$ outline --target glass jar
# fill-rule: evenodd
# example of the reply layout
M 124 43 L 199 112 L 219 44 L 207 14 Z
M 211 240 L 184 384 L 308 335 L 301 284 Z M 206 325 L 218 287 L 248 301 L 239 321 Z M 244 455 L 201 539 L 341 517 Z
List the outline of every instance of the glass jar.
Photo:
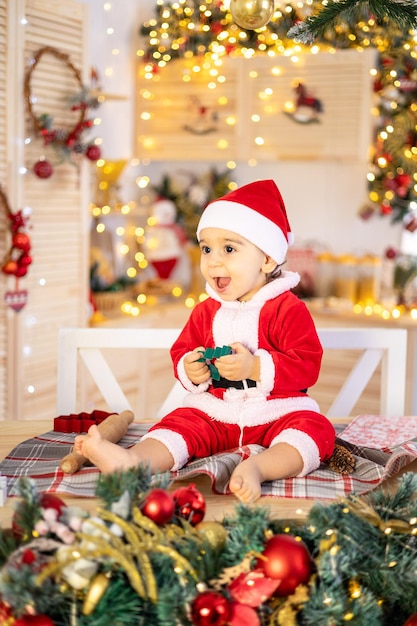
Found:
M 317 255 L 316 259 L 317 263 L 315 282 L 315 295 L 320 298 L 326 298 L 334 295 L 335 269 L 335 258 L 333 254 L 327 251 L 323 251 Z
M 335 294 L 335 296 L 343 300 L 347 300 L 353 304 L 356 302 L 357 288 L 357 258 L 352 255 L 342 255 L 336 258 Z
M 381 272 L 381 261 L 380 257 L 372 255 L 365 255 L 358 259 L 358 266 L 357 277 L 358 287 L 357 300 L 362 303 L 367 304 L 374 304 L 379 301 L 380 294 Z

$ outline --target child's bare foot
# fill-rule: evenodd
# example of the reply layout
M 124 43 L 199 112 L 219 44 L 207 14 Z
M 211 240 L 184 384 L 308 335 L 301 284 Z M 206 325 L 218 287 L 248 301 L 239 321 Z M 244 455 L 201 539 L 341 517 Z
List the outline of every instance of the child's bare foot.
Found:
M 101 435 L 97 425 L 93 425 L 88 429 L 88 434 L 77 436 L 74 443 L 74 451 L 88 459 L 92 464 L 97 466 L 101 471 L 109 473 L 119 469 L 127 468 L 135 464 L 135 460 L 131 458 L 129 450 L 123 448 L 103 438 Z
M 229 484 L 230 489 L 242 502 L 247 504 L 256 501 L 261 495 L 261 488 L 262 478 L 261 473 L 255 459 L 246 459 L 239 464 L 232 473 Z

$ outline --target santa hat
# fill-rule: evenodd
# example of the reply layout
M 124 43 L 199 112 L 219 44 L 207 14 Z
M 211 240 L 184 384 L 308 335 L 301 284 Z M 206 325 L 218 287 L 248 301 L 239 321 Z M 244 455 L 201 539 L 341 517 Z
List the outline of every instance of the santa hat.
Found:
M 278 188 L 273 180 L 260 180 L 245 185 L 210 203 L 203 212 L 197 228 L 197 237 L 199 241 L 201 232 L 204 228 L 215 227 L 231 231 L 244 237 L 263 251 L 279 264 L 284 262 L 288 248 L 294 240 L 286 213 L 284 202 Z

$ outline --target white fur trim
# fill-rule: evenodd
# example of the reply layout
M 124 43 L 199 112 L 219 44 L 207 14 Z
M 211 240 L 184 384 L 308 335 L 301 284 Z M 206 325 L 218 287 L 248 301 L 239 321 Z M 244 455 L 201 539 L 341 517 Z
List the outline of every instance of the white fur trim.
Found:
M 264 394 L 257 387 L 241 390 L 229 387 L 225 392 L 222 400 L 209 393 L 191 394 L 186 395 L 183 406 L 200 410 L 216 421 L 231 424 L 236 424 L 241 427 L 260 425 L 270 423 L 291 412 L 300 411 L 307 411 L 320 412 L 317 402 L 308 396 L 292 397 L 267 400 Z
M 296 429 L 291 428 L 283 431 L 272 440 L 270 447 L 278 443 L 285 443 L 295 448 L 301 456 L 303 460 L 303 468 L 297 477 L 303 477 L 310 473 L 319 467 L 321 461 L 318 447 L 314 440 L 308 434 Z
M 264 394 L 268 396 L 274 387 L 275 377 L 275 368 L 272 356 L 269 352 L 263 349 L 259 349 L 254 352 L 254 355 L 260 357 L 260 380 L 257 384 Z
M 270 219 L 253 209 L 241 203 L 221 199 L 213 202 L 206 207 L 200 219 L 197 229 L 197 239 L 200 240 L 201 231 L 205 228 L 213 227 L 220 228 L 239 234 L 270 256 L 280 265 L 285 259 L 289 244 L 286 237 L 280 227 Z
M 183 437 L 178 433 L 169 429 L 160 428 L 145 434 L 141 439 L 141 441 L 148 439 L 154 439 L 165 445 L 173 457 L 174 461 L 171 471 L 175 471 L 182 468 L 189 460 L 189 455 L 186 443 Z

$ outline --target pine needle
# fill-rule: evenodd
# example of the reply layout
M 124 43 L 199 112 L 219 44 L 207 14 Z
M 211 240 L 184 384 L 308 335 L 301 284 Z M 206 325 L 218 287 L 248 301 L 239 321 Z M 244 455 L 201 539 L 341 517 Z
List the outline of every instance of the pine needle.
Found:
M 358 22 L 365 19 L 364 15 L 375 18 L 379 22 L 390 20 L 406 31 L 417 28 L 417 4 L 414 0 L 332 0 L 316 14 L 307 17 L 305 21 L 297 24 L 288 31 L 287 36 L 291 39 L 295 39 L 306 44 L 311 44 L 317 38 L 321 36 L 328 27 L 333 26 L 343 19 Z

